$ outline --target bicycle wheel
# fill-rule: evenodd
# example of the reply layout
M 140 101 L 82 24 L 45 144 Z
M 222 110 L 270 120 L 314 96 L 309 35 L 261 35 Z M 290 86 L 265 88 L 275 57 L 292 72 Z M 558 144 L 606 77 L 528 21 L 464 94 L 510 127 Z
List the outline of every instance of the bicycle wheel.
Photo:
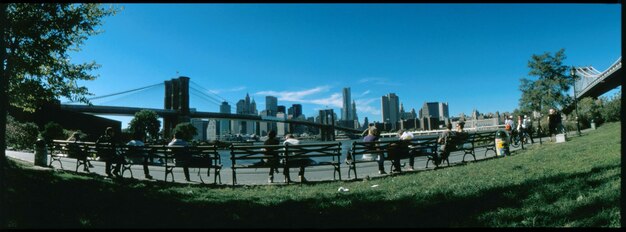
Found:
M 511 140 L 511 146 L 517 148 L 520 144 L 519 136 L 514 136 Z
M 524 140 L 523 138 L 525 144 L 532 144 L 532 142 L 529 134 L 525 134 L 524 136 Z

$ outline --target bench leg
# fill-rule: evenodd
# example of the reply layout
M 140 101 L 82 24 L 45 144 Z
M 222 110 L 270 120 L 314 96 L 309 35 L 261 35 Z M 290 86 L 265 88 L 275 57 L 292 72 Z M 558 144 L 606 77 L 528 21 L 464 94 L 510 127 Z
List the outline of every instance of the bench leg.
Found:
M 172 182 L 174 182 L 173 168 L 175 167 L 167 167 L 166 165 L 165 170 L 166 168 L 165 173 L 165 182 L 167 182 L 167 177 L 169 173 L 172 177 Z
M 235 186 L 236 184 L 236 172 L 234 167 L 231 168 L 232 172 L 232 185 Z
M 131 176 L 130 176 L 133 180 L 134 178 L 134 176 L 131 168 L 132 166 L 132 164 L 123 164 L 122 167 L 122 172 L 121 170 L 122 178 L 124 174 L 127 169 L 129 171 Z
M 222 184 L 221 179 L 221 173 L 220 175 L 221 168 L 215 168 L 214 175 L 214 183 L 217 183 L 217 179 L 219 176 L 219 184 Z
M 59 162 L 61 169 L 63 169 L 62 162 L 61 163 L 61 159 L 60 157 L 52 156 L 51 154 L 51 159 L 49 165 L 47 166 L 52 167 L 53 167 L 52 164 L 55 161 Z

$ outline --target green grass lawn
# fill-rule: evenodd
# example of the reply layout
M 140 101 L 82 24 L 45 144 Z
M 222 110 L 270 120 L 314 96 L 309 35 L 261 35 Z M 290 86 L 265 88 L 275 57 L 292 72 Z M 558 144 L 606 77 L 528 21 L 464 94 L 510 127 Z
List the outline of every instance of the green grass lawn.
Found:
M 7 188 L 5 203 L 6 228 L 206 228 L 287 227 L 291 228 L 392 227 L 620 227 L 621 127 L 619 123 L 607 123 L 595 130 L 574 138 L 565 143 L 536 145 L 507 157 L 475 162 L 434 170 L 361 181 L 344 182 L 340 181 L 286 186 L 242 186 L 238 187 L 137 181 L 128 179 L 113 181 L 94 175 L 38 169 L 29 164 L 11 160 L 6 174 Z M 348 192 L 338 192 L 339 187 L 348 188 Z

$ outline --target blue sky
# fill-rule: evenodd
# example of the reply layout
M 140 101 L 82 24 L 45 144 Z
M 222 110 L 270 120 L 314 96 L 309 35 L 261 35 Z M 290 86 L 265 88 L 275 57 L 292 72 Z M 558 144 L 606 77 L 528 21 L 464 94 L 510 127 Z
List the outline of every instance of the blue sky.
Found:
M 340 116 L 342 87 L 350 87 L 360 121 L 366 116 L 371 121 L 381 121 L 380 98 L 389 93 L 396 93 L 407 111 L 413 108 L 418 112 L 424 102 L 448 102 L 451 115 L 470 114 L 474 108 L 480 112 L 511 111 L 518 107 L 520 77 L 529 77 L 527 64 L 533 54 L 553 53 L 564 47 L 567 57 L 565 65 L 585 66 L 591 65 L 602 72 L 621 56 L 621 5 L 617 4 L 123 4 L 119 14 L 104 19 L 103 33 L 90 37 L 72 57 L 73 62 L 96 61 L 102 67 L 92 73 L 99 75 L 98 80 L 82 82 L 96 97 L 160 83 L 178 76 L 189 76 L 197 89 L 214 93 L 234 104 L 248 93 L 255 99 L 259 111 L 265 108 L 265 95 L 277 96 L 279 105 L 302 104 L 305 116 L 315 116 L 318 109 L 333 108 Z M 157 108 L 163 108 L 163 86 L 132 94 L 92 101 L 94 104 Z M 219 112 L 219 105 L 192 94 L 190 104 L 199 111 Z M 124 125 L 130 118 L 112 117 L 123 121 Z

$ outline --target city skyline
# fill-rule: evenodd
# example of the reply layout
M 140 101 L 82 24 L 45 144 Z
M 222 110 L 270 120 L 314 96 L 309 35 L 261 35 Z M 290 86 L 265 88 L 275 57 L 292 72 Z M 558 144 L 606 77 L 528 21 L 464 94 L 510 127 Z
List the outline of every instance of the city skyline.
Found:
M 366 117 L 371 121 L 380 121 L 382 114 L 379 98 L 388 93 L 394 93 L 400 97 L 405 109 L 417 108 L 425 102 L 449 102 L 451 115 L 470 114 L 475 108 L 482 112 L 511 111 L 518 107 L 520 77 L 529 77 L 527 63 L 533 54 L 553 53 L 565 47 L 565 65 L 592 66 L 601 71 L 609 67 L 621 54 L 620 4 L 608 4 L 284 4 L 123 4 L 124 9 L 117 15 L 105 18 L 101 34 L 90 37 L 79 52 L 70 54 L 73 62 L 97 62 L 102 67 L 94 71 L 99 79 L 77 83 L 86 86 L 96 97 L 149 85 L 180 76 L 190 77 L 191 81 L 230 102 L 231 106 L 247 92 L 256 102 L 258 109 L 266 109 L 265 96 L 275 96 L 280 105 L 301 104 L 305 116 L 315 116 L 318 110 L 329 108 L 338 113 L 342 110 L 342 88 L 349 88 L 361 122 Z M 115 100 L 94 101 L 94 104 L 136 106 L 162 109 L 162 90 L 142 91 L 143 96 L 120 97 Z M 200 111 L 219 112 L 220 104 L 201 101 L 190 96 L 191 107 Z M 166 14 L 179 16 L 169 19 L 159 17 Z M 582 27 L 591 33 L 580 33 Z M 130 117 L 121 120 L 125 126 Z

